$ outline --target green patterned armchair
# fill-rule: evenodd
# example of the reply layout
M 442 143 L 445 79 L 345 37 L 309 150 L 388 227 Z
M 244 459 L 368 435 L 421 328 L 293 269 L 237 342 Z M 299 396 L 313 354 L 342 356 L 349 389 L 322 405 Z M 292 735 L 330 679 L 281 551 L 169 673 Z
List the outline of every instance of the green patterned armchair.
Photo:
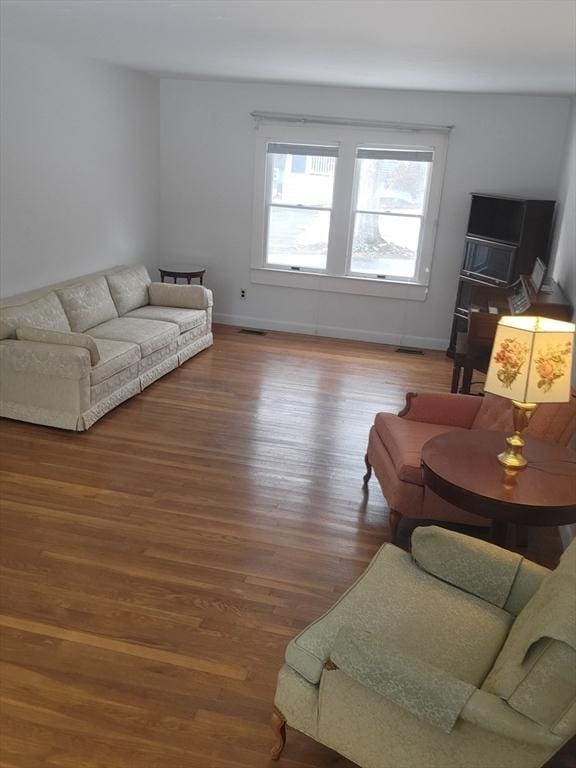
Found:
M 551 572 L 515 554 L 482 541 L 436 527 L 418 528 L 412 536 L 412 556 L 391 544 L 384 545 L 361 577 L 332 608 L 289 643 L 279 676 L 272 723 L 277 738 L 271 756 L 278 760 L 284 747 L 287 724 L 367 768 L 539 768 L 576 733 L 576 541 L 566 550 L 557 569 Z

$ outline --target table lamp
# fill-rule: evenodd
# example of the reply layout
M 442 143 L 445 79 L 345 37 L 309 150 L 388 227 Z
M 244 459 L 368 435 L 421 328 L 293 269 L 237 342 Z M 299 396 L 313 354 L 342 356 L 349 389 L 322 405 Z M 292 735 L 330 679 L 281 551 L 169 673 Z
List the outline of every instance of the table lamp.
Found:
M 514 434 L 506 438 L 507 449 L 497 456 L 501 464 L 508 468 L 520 469 L 526 466 L 527 461 L 521 452 L 524 444 L 521 434 L 539 403 L 557 403 L 570 401 L 572 359 L 573 355 L 575 324 L 541 317 L 515 316 L 503 316 L 498 323 L 484 390 L 513 401 Z

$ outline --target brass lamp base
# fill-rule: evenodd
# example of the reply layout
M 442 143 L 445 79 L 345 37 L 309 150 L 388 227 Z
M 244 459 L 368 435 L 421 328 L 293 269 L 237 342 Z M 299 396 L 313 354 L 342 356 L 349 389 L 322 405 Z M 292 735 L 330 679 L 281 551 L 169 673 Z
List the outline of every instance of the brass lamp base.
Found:
M 524 468 L 528 463 L 522 453 L 522 449 L 525 443 L 520 435 L 527 425 L 537 405 L 533 403 L 523 403 L 516 401 L 512 401 L 514 408 L 513 414 L 514 424 L 514 434 L 506 438 L 507 448 L 504 452 L 498 455 L 498 459 L 501 464 L 507 468 L 520 469 Z

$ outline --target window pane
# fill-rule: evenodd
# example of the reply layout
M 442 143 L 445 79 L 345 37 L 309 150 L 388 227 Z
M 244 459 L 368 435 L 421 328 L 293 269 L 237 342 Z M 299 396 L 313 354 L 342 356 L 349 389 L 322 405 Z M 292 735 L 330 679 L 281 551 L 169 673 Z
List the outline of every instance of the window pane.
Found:
M 303 155 L 293 154 L 268 154 L 268 162 L 272 164 L 271 203 L 313 206 L 330 208 L 332 203 L 336 157 Z
M 331 212 L 325 211 L 285 208 L 279 208 L 270 206 L 267 248 L 267 263 L 279 265 L 296 266 L 318 269 L 326 269 L 328 238 Z
M 421 222 L 421 218 L 358 213 L 355 217 L 351 264 L 351 271 L 383 275 L 390 277 L 414 277 L 415 272 Z
M 364 158 L 357 159 L 359 178 L 358 191 L 356 208 L 362 210 L 400 212 L 422 214 L 429 172 L 431 164 L 427 162 L 407 161 L 388 159 L 371 159 Z

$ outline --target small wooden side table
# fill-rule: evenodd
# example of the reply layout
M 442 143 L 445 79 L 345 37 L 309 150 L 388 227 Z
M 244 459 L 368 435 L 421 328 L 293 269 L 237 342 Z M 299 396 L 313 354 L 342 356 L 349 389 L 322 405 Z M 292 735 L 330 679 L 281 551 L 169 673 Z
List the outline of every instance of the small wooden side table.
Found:
M 165 282 L 165 277 L 172 277 L 175 284 L 180 277 L 186 279 L 188 284 L 190 284 L 192 279 L 198 278 L 200 285 L 203 285 L 203 278 L 206 271 L 206 267 L 197 265 L 177 265 L 170 267 L 165 267 L 159 268 L 161 278 L 161 282 Z
M 491 541 L 503 547 L 505 543 L 508 525 L 512 523 L 527 526 L 558 526 L 576 522 L 576 453 L 559 445 L 525 437 L 524 454 L 528 461 L 527 468 L 510 474 L 498 461 L 497 454 L 502 451 L 506 435 L 502 432 L 474 430 L 463 430 L 444 433 L 428 441 L 422 449 L 422 464 L 425 485 L 443 499 L 467 511 L 492 520 L 491 529 Z

